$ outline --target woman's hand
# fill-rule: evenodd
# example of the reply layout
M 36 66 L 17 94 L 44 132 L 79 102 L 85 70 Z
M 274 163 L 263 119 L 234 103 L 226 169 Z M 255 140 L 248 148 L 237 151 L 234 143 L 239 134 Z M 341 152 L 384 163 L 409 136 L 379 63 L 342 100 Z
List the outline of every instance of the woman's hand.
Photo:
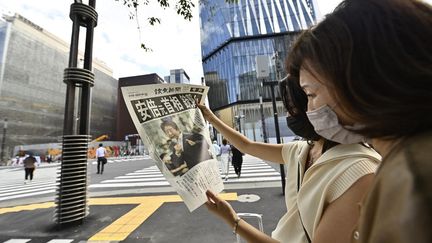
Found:
M 229 203 L 219 197 L 209 190 L 208 189 L 206 193 L 208 201 L 207 200 L 206 205 L 207 209 L 217 215 L 227 222 L 231 227 L 233 227 L 235 222 L 237 219 L 237 214 Z
M 201 111 L 205 119 L 210 122 L 210 119 L 214 116 L 215 116 L 211 110 L 209 109 L 204 105 L 200 104 L 196 101 L 196 105 Z

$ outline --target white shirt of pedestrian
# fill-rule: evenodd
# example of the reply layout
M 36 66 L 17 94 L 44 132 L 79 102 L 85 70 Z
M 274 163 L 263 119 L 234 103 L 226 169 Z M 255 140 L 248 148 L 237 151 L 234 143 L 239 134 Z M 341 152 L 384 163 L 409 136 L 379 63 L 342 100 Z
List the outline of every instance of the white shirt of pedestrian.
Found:
M 96 151 L 96 156 L 99 157 L 105 157 L 105 155 L 106 149 L 103 147 L 99 147 Z

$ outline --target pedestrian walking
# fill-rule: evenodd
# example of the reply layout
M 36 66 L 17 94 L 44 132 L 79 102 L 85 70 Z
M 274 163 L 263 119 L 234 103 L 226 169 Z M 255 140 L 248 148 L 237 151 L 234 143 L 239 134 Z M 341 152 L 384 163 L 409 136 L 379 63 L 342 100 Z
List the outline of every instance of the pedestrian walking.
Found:
M 35 168 L 35 164 L 37 161 L 35 157 L 34 157 L 32 153 L 28 153 L 29 156 L 25 158 L 23 162 L 24 166 L 25 174 L 25 179 L 24 184 L 27 184 L 27 182 L 31 182 L 33 180 L 33 176 Z
M 219 164 L 220 166 L 221 156 L 220 158 L 221 152 L 221 150 L 219 145 L 218 145 L 216 140 L 214 140 L 212 145 L 214 153 L 215 153 L 215 157 Z
M 231 160 L 231 148 L 226 139 L 223 139 L 222 142 L 222 146 L 220 147 L 221 161 L 220 159 L 221 174 L 223 174 L 225 180 L 228 180 L 229 168 L 229 164 Z
M 11 165 L 14 166 L 18 166 L 19 164 L 20 157 L 17 155 L 16 157 L 12 159 L 12 161 Z
M 238 178 L 240 178 L 242 165 L 243 161 L 243 156 L 244 154 L 234 146 L 232 144 L 231 146 L 232 160 L 232 164 L 234 168 L 234 170 Z
M 105 156 L 106 154 L 106 149 L 104 148 L 102 142 L 101 144 L 100 142 L 99 147 L 96 151 L 97 163 L 97 174 L 103 174 L 104 168 L 104 166 L 107 162 L 107 160 Z

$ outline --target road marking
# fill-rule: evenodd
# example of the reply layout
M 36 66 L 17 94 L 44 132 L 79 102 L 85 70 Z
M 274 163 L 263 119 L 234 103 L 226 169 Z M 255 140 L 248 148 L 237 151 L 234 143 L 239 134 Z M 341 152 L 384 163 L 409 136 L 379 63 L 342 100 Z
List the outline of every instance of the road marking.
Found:
M 118 219 L 108 226 L 91 237 L 88 241 L 121 241 L 127 238 L 127 236 L 135 230 L 164 203 L 162 200 L 148 199 L 145 204 L 140 204 L 136 207 Z
M 139 205 L 115 221 L 110 225 L 100 231 L 91 237 L 88 241 L 121 241 L 123 240 L 136 229 L 149 217 L 165 202 L 180 202 L 183 200 L 177 195 L 169 195 L 165 196 L 149 196 L 137 198 L 128 198 L 127 204 L 131 204 L 132 202 L 139 203 Z M 102 203 L 98 205 L 106 205 L 106 203 L 115 204 L 120 204 L 112 200 L 119 200 L 123 202 L 123 198 L 117 199 L 119 198 L 94 198 L 89 200 L 92 203 Z M 223 193 L 219 195 L 225 200 L 237 200 L 237 193 Z
M 129 173 L 122 176 L 118 176 L 112 179 L 104 180 L 96 184 L 89 185 L 89 189 L 98 188 L 126 188 L 128 187 L 133 188 L 140 187 L 144 188 L 153 187 L 166 187 L 170 185 L 163 175 L 155 165 L 142 169 Z M 243 163 L 241 178 L 236 175 L 232 166 L 229 167 L 228 180 L 224 181 L 224 184 L 247 183 L 252 183 L 280 181 L 280 173 L 263 161 L 246 161 L 247 164 Z M 225 178 L 225 172 L 220 171 L 221 177 Z
M 88 241 L 121 241 L 125 239 L 136 229 L 162 205 L 167 202 L 180 202 L 183 200 L 177 195 L 161 195 L 157 196 L 149 196 L 127 197 L 103 198 L 89 198 L 89 205 L 95 206 L 110 205 L 132 205 L 137 204 L 138 206 L 131 210 L 103 229 L 91 237 L 90 237 Z M 45 209 L 50 208 L 55 206 L 54 202 L 45 202 L 47 203 L 42 203 L 4 208 L 0 208 L 0 215 L 7 213 L 18 212 L 28 210 Z M 237 200 L 237 193 L 222 193 L 218 196 L 225 200 Z M 29 239 L 21 239 L 24 241 L 8 241 L 8 243 L 25 243 L 31 240 Z
M 39 195 L 51 193 L 53 193 L 57 190 L 55 189 L 51 189 L 53 190 L 46 190 L 38 192 L 29 193 L 16 195 L 4 197 L 0 198 L 0 201 L 6 200 L 19 198 L 23 197 L 27 197 Z
M 54 202 L 45 202 L 47 203 L 42 203 L 26 205 L 17 206 L 4 208 L 0 208 L 0 214 L 11 213 L 23 211 L 29 211 L 37 209 L 45 209 L 53 207 L 55 205 Z
M 25 243 L 30 241 L 32 239 L 10 239 L 10 240 L 3 242 L 6 243 Z
M 48 243 L 69 243 L 75 240 L 71 239 L 53 239 L 47 242 Z
M 170 184 L 166 181 L 163 181 L 159 182 L 151 182 L 133 183 L 107 183 L 101 182 L 104 184 L 93 184 L 88 187 L 90 188 L 105 188 L 120 187 L 118 188 L 127 187 L 142 187 L 161 186 L 169 186 Z

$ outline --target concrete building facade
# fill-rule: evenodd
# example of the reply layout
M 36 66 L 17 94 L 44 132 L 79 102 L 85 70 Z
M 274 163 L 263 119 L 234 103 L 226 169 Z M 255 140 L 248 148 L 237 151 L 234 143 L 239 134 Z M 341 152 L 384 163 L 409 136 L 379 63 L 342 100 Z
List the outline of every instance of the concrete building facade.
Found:
M 58 142 L 63 132 L 63 126 L 66 86 L 63 82 L 63 71 L 68 66 L 69 44 L 48 32 L 38 25 L 15 13 L 15 16 L 4 16 L 0 21 L 0 127 L 7 118 L 7 129 L 5 143 L 5 156 L 12 156 L 11 152 L 16 145 L 23 145 Z M 90 133 L 94 138 L 104 134 L 113 137 L 115 129 L 115 116 L 117 100 L 117 80 L 112 77 L 112 70 L 100 61 L 94 59 L 93 64 L 95 76 L 95 85 L 92 90 L 91 119 Z M 76 120 L 79 121 L 79 114 L 75 114 Z

